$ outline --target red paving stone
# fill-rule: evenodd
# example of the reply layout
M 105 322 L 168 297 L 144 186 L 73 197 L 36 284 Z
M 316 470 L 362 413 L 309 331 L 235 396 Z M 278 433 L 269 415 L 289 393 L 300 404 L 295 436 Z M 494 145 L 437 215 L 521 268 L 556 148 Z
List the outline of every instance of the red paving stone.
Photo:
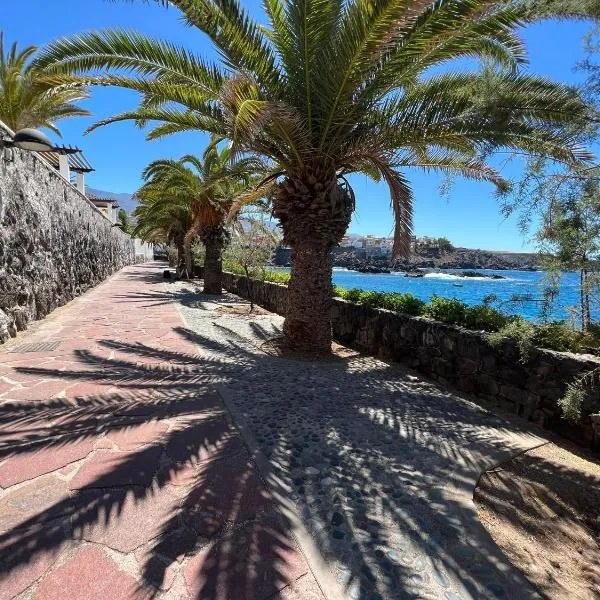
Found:
M 161 264 L 130 267 L 53 314 L 8 344 L 61 341 L 55 352 L 9 354 L 0 346 L 0 556 L 0 600 L 9 600 L 22 593 L 31 600 L 133 600 L 177 598 L 187 589 L 182 598 L 260 600 L 307 572 L 307 567 L 281 523 L 268 516 L 275 514 L 273 501 L 248 456 L 239 435 L 201 368 L 202 353 L 177 331 L 184 327 L 174 303 L 165 298 Z M 232 533 L 226 525 L 237 524 Z
M 87 439 L 81 441 L 77 440 L 72 442 L 66 441 L 57 441 L 37 450 L 29 451 L 23 450 L 20 454 L 15 453 L 0 464 L 0 487 L 6 488 L 51 472 L 61 468 L 70 463 L 83 459 L 92 451 L 94 439 Z
M 126 451 L 135 450 L 150 443 L 160 441 L 167 430 L 169 425 L 164 420 L 130 425 L 125 422 L 122 428 L 107 432 L 107 439 L 115 444 L 119 450 Z
M 139 585 L 133 577 L 120 569 L 116 562 L 109 558 L 103 550 L 97 547 L 89 547 L 84 549 L 73 558 L 54 570 L 38 587 L 34 596 L 35 600 L 103 600 L 144 600 L 151 597 L 148 593 L 139 589 Z
M 10 600 L 24 591 L 43 575 L 47 572 L 54 562 L 56 557 L 48 553 L 44 553 L 36 556 L 31 560 L 23 564 L 18 565 L 5 572 L 0 575 L 0 600 Z M 49 599 L 39 596 L 40 600 L 47 600 Z M 64 595 L 60 598 L 64 599 Z
M 99 450 L 83 464 L 81 468 L 70 482 L 70 489 L 75 490 L 87 488 L 101 488 L 131 486 L 139 486 L 148 487 L 157 471 L 162 450 L 159 446 L 151 446 L 135 452 L 120 452 L 108 450 Z
M 244 522 L 254 518 L 273 506 L 272 498 L 259 476 L 255 467 L 244 453 L 230 458 L 204 463 L 199 471 L 198 477 L 194 487 L 186 499 L 184 517 L 186 524 L 204 537 L 210 537 L 222 529 L 226 522 L 233 523 Z
M 192 597 L 198 600 L 262 600 L 271 597 L 289 583 L 307 573 L 308 568 L 290 535 L 276 519 L 264 519 L 239 530 L 209 545 L 188 561 L 184 569 L 184 575 L 187 587 Z
M 74 535 L 76 539 L 82 539 L 104 545 L 127 554 L 160 535 L 163 528 L 178 511 L 180 498 L 168 488 L 147 490 L 144 496 L 136 497 L 135 491 L 118 489 L 102 492 L 102 504 L 109 509 L 102 509 L 102 513 L 93 522 L 77 527 L 77 513 L 73 518 L 75 530 Z M 98 492 L 86 492 L 76 499 L 83 507 L 90 505 L 98 498 Z
M 18 526 L 42 513 L 47 514 L 49 518 L 62 516 L 57 508 L 61 502 L 69 497 L 69 488 L 67 482 L 54 475 L 49 475 L 9 491 L 0 498 L 0 534 Z

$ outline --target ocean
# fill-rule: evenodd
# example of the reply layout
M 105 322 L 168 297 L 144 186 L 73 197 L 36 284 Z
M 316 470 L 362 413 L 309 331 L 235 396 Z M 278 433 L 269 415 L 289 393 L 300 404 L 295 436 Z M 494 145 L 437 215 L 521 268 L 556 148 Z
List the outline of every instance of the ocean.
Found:
M 357 288 L 367 290 L 404 293 L 409 292 L 426 301 L 434 295 L 461 300 L 470 305 L 482 304 L 485 295 L 494 294 L 503 304 L 499 307 L 503 312 L 520 315 L 531 320 L 538 320 L 540 313 L 540 303 L 533 301 L 521 303 L 508 303 L 511 297 L 528 295 L 534 300 L 542 300 L 544 272 L 477 270 L 486 275 L 497 274 L 505 279 L 473 278 L 459 277 L 456 273 L 463 270 L 445 270 L 439 273 L 428 273 L 422 278 L 406 278 L 403 273 L 379 274 L 365 274 L 343 269 L 335 268 L 333 274 L 333 283 L 346 289 Z M 569 319 L 569 307 L 577 306 L 579 295 L 578 286 L 579 274 L 568 272 L 561 275 L 560 294 L 555 300 L 551 316 L 556 319 Z
M 422 278 L 406 278 L 403 273 L 377 274 L 366 274 L 341 268 L 333 268 L 333 283 L 346 289 L 357 288 L 373 291 L 410 293 L 427 302 L 434 295 L 449 298 L 456 298 L 470 305 L 482 304 L 487 295 L 494 294 L 501 304 L 495 303 L 491 305 L 506 313 L 520 315 L 530 320 L 539 320 L 543 293 L 545 272 L 499 270 L 475 270 L 486 275 L 498 274 L 505 279 L 492 279 L 485 277 L 464 278 L 456 274 L 467 269 L 446 269 L 441 272 L 427 274 Z M 567 272 L 561 275 L 560 291 L 553 304 L 550 317 L 557 320 L 568 320 L 573 318 L 569 308 L 578 306 L 579 298 L 579 273 Z M 509 302 L 514 295 L 531 297 L 530 301 L 517 303 Z M 273 270 L 289 272 L 290 268 L 277 268 Z

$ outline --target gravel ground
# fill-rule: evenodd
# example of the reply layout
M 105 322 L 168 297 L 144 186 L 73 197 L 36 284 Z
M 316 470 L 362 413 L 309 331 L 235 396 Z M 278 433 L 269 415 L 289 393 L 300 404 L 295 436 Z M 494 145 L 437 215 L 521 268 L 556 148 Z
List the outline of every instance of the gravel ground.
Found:
M 564 441 L 557 441 L 529 451 L 487 473 L 482 477 L 475 494 L 475 500 L 481 520 L 497 543 L 511 560 L 536 586 L 549 599 L 591 600 L 600 598 L 600 467 L 598 456 L 592 456 Z
M 260 347 L 281 334 L 282 318 L 274 314 L 242 316 L 216 309 L 241 302 L 236 296 L 213 297 L 198 295 L 192 284 L 180 282 L 168 286 L 181 299 L 181 311 L 188 328 L 186 335 L 202 349 L 207 380 L 223 384 L 238 413 L 242 414 L 272 468 L 270 477 L 290 490 L 290 495 L 335 578 L 344 586 L 347 598 L 368 600 L 406 598 L 455 600 L 505 598 L 517 600 L 540 597 L 532 586 L 506 559 L 478 519 L 472 497 L 480 472 L 544 442 L 485 410 L 442 389 L 403 367 L 363 355 L 324 361 L 295 360 L 268 355 Z

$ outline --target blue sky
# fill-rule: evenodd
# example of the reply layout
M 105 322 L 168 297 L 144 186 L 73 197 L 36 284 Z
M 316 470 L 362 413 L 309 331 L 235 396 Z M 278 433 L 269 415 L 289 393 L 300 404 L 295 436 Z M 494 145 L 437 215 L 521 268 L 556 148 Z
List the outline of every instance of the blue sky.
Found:
M 184 44 L 203 56 L 215 56 L 206 36 L 195 30 L 187 28 L 180 22 L 177 10 L 140 3 L 112 2 L 105 0 L 1 0 L 0 26 L 7 42 L 18 41 L 20 45 L 30 44 L 41 45 L 59 37 L 86 30 L 113 27 L 136 29 L 148 34 Z M 93 121 L 136 106 L 136 95 L 126 91 L 111 89 L 95 89 L 84 105 L 95 114 L 93 118 L 64 121 L 61 126 L 64 143 L 77 145 L 83 149 L 97 171 L 87 178 L 90 185 L 107 191 L 132 193 L 139 187 L 141 172 L 148 163 L 156 158 L 175 157 L 192 152 L 201 153 L 207 138 L 201 134 L 184 134 L 153 142 L 146 142 L 142 131 L 127 123 L 115 124 L 84 136 L 83 132 Z M 442 197 L 439 191 L 440 179 L 430 174 L 409 172 L 415 195 L 415 231 L 416 235 L 445 236 L 457 245 L 476 248 L 520 250 L 533 248 L 519 232 L 515 219 L 504 219 L 500 214 L 491 185 L 457 180 L 449 197 Z M 590 29 L 585 23 L 563 23 L 545 22 L 522 31 L 530 52 L 530 71 L 564 82 L 576 82 L 583 77 L 572 68 L 583 56 L 582 36 Z M 360 175 L 351 179 L 357 196 L 357 211 L 350 228 L 352 233 L 389 235 L 392 225 L 386 186 L 373 184 Z M 244 3 L 257 12 L 258 1 Z M 513 164 L 507 174 L 514 174 L 517 166 Z

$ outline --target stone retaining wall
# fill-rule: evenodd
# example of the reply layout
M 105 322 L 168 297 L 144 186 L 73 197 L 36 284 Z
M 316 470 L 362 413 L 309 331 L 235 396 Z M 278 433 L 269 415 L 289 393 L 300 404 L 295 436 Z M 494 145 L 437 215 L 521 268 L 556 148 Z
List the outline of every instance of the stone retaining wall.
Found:
M 600 359 L 588 356 L 534 349 L 524 363 L 515 344 L 508 340 L 498 347 L 490 346 L 487 335 L 423 318 L 404 315 L 381 309 L 372 309 L 336 298 L 333 303 L 332 317 L 333 335 L 337 341 L 383 358 L 402 362 L 445 385 L 457 389 L 487 407 L 497 407 L 536 422 L 582 444 L 600 448 L 600 423 L 595 430 L 588 416 L 578 426 L 569 425 L 560 415 L 557 401 L 564 393 L 567 384 L 576 376 L 600 365 Z M 285 315 L 288 289 L 284 285 L 250 280 L 250 290 L 256 303 L 273 312 Z M 247 298 L 247 279 L 227 272 L 224 276 L 224 285 L 229 291 Z M 585 408 L 588 413 L 600 411 L 600 394 L 596 393 Z
M 134 240 L 117 228 L 96 209 L 91 202 L 38 155 L 16 149 L 0 150 L 0 343 L 24 329 L 29 322 L 42 318 L 55 308 L 64 304 L 126 265 L 135 263 Z

